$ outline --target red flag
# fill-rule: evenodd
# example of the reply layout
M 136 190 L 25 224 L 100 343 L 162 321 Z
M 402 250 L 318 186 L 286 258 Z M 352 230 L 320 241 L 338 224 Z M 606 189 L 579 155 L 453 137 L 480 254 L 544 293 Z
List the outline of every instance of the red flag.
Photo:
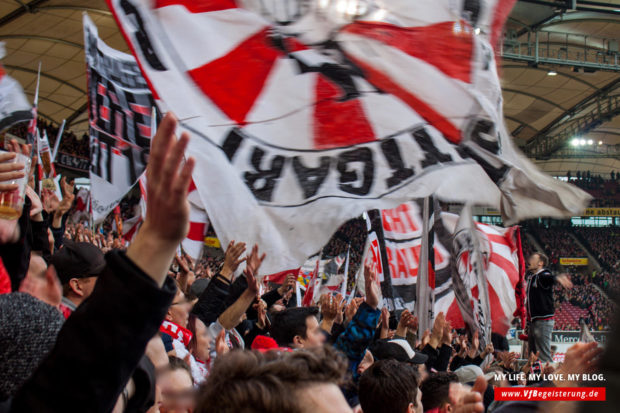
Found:
M 302 302 L 302 306 L 307 307 L 312 305 L 314 296 L 314 292 L 317 287 L 317 281 L 321 282 L 318 276 L 319 270 L 319 266 L 320 258 L 321 254 L 319 254 L 317 258 L 316 264 L 305 294 Z

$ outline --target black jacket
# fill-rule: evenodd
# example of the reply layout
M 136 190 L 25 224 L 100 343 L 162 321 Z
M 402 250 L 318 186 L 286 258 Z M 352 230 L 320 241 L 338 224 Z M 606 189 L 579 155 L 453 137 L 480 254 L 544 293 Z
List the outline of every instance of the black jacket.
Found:
M 437 371 L 445 371 L 447 370 L 452 352 L 452 347 L 442 344 L 435 350 L 429 343 L 420 351 L 427 355 L 428 359 L 425 364 L 428 370 L 434 369 Z
M 195 315 L 208 327 L 211 323 L 216 322 L 218 318 L 226 309 L 226 301 L 229 295 L 231 286 L 231 282 L 227 279 L 219 274 L 218 274 L 212 278 L 212 279 L 200 296 L 198 301 L 191 310 L 191 313 Z
M 527 305 L 528 317 L 533 321 L 538 319 L 548 318 L 554 316 L 554 298 L 553 289 L 555 278 L 548 269 L 544 269 L 537 274 L 528 273 L 527 278 Z
M 221 314 L 238 299 L 247 287 L 247 281 L 244 275 L 240 276 L 232 283 L 218 273 L 210 282 L 190 312 L 195 315 L 207 326 L 216 321 Z M 268 308 L 281 298 L 282 298 L 276 289 L 268 292 L 261 297 L 266 303 Z M 248 320 L 257 320 L 257 314 L 251 305 L 246 311 Z
M 99 277 L 92 295 L 79 306 L 67 320 L 60 331 L 54 348 L 35 373 L 13 398 L 11 412 L 96 412 L 107 413 L 111 411 L 124 387 L 141 360 L 148 342 L 158 331 L 176 291 L 175 281 L 168 277 L 161 288 L 120 251 L 113 251 L 106 255 L 107 266 Z

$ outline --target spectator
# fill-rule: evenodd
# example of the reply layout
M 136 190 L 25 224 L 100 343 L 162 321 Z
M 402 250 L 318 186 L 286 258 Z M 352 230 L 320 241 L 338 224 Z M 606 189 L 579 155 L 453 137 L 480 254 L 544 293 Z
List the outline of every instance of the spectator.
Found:
M 300 348 L 309 348 L 322 346 L 326 338 L 321 329 L 317 317 L 319 312 L 317 307 L 299 307 L 297 308 L 290 308 L 276 314 L 271 329 L 271 333 L 278 344 L 283 347 Z
M 363 412 L 368 413 L 423 413 L 422 394 L 418 387 L 417 372 L 410 366 L 391 359 L 378 361 L 365 371 L 359 382 L 360 401 Z
M 425 412 L 433 412 L 448 411 L 458 405 L 458 402 L 466 392 L 466 388 L 460 384 L 458 377 L 455 373 L 449 372 L 439 372 L 430 374 L 421 384 L 420 389 L 422 395 L 421 402 Z
M 188 413 L 192 412 L 194 401 L 194 383 L 189 366 L 181 359 L 170 355 L 168 365 L 158 374 L 157 383 L 160 389 L 162 398 L 159 408 L 161 413 L 173 412 L 178 413 Z
M 105 261 L 104 256 L 100 249 L 90 243 L 65 241 L 63 248 L 53 255 L 51 263 L 56 271 L 62 285 L 63 291 L 63 296 L 60 308 L 63 314 L 66 318 L 86 299 L 91 295 L 94 289 L 98 278 L 105 266 Z
M 195 411 L 197 413 L 215 412 L 226 413 L 235 413 L 245 411 L 272 413 L 343 413 L 352 412 L 338 387 L 343 382 L 347 365 L 342 357 L 328 346 L 324 346 L 288 353 L 232 352 L 216 361 L 210 378 L 200 390 Z

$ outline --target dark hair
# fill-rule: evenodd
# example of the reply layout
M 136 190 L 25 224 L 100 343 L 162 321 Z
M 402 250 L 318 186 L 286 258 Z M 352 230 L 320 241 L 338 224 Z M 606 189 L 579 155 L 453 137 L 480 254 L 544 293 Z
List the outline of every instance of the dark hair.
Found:
M 192 333 L 192 337 L 189 342 L 187 347 L 188 351 L 192 354 L 196 354 L 197 343 L 196 320 L 200 320 L 199 319 L 195 314 L 190 313 L 188 320 L 188 327 L 187 325 L 188 330 Z
M 439 408 L 449 402 L 449 393 L 450 383 L 459 383 L 458 376 L 452 372 L 437 372 L 429 375 L 421 384 L 420 389 L 422 392 L 422 402 L 425 411 L 434 408 Z
M 538 256 L 539 258 L 543 263 L 543 267 L 547 267 L 549 263 L 549 259 L 547 255 L 541 252 L 535 252 L 534 254 Z
M 263 353 L 255 351 L 234 351 L 217 358 L 208 379 L 200 388 L 194 413 L 216 412 L 221 413 L 249 413 L 253 412 L 272 413 L 302 413 L 307 402 L 295 392 L 306 389 L 313 384 L 331 384 L 340 385 L 347 370 L 347 363 L 345 357 L 328 346 L 285 353 L 274 351 Z
M 176 370 L 185 370 L 188 374 L 191 379 L 193 385 L 194 383 L 194 379 L 192 375 L 191 370 L 188 364 L 184 360 L 174 356 L 169 356 L 169 364 L 162 371 L 168 371 L 172 372 Z
M 306 339 L 307 328 L 306 321 L 308 317 L 314 316 L 318 316 L 319 311 L 317 307 L 296 307 L 294 308 L 288 308 L 278 313 L 274 314 L 273 321 L 271 327 L 271 335 L 276 341 L 279 346 L 291 346 L 296 335 Z
M 405 363 L 401 363 L 393 359 L 377 361 L 366 370 L 361 377 L 359 383 L 359 398 L 362 409 L 365 413 L 405 413 L 410 403 L 417 407 L 418 378 L 416 372 L 411 365 Z

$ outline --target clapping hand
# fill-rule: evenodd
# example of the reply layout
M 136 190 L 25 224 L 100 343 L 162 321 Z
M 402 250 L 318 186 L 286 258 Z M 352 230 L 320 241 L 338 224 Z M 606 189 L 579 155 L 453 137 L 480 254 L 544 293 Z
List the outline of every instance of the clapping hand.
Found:
M 241 242 L 236 244 L 234 240 L 229 243 L 229 244 L 225 253 L 224 263 L 222 268 L 220 272 L 221 275 L 230 280 L 231 280 L 235 272 L 241 263 L 247 259 L 240 256 L 245 252 L 246 244 Z

